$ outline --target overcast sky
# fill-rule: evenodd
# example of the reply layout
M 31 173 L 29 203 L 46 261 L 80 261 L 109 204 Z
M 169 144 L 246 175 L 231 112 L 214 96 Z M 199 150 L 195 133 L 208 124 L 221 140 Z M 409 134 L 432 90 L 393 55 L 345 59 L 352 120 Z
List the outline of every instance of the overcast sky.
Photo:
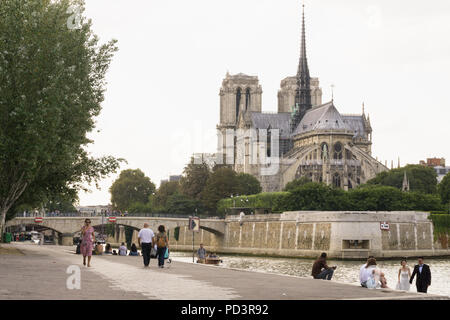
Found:
M 97 121 L 98 131 L 90 135 L 96 142 L 88 148 L 94 156 L 111 155 L 125 158 L 129 162 L 120 169 L 139 168 L 156 184 L 174 174 L 180 174 L 193 152 L 215 152 L 217 142 L 215 128 L 219 120 L 219 89 L 227 70 L 232 74 L 242 73 L 258 76 L 263 90 L 262 109 L 266 111 L 277 111 L 277 93 L 282 78 L 295 75 L 298 64 L 301 23 L 301 0 L 173 0 L 167 1 L 145 0 L 86 0 L 85 16 L 93 20 L 93 28 L 103 42 L 113 38 L 118 40 L 119 50 L 114 57 L 107 77 L 108 85 L 102 112 Z M 383 162 L 400 159 L 402 165 L 430 157 L 444 157 L 450 162 L 449 140 L 450 136 L 450 1 L 388 0 L 305 0 L 308 61 L 311 75 L 319 78 L 323 93 L 323 103 L 331 100 L 331 87 L 334 83 L 335 105 L 341 113 L 361 113 L 363 100 L 370 116 L 373 132 L 373 155 Z M 108 189 L 118 174 L 101 182 L 101 189 L 79 195 L 81 205 L 109 204 L 110 200 Z

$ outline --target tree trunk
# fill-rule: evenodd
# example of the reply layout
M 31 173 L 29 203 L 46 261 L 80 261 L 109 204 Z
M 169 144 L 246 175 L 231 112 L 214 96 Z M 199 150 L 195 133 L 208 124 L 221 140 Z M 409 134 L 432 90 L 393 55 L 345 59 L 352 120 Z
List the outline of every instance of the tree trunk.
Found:
M 3 235 L 6 221 L 6 217 L 7 209 L 3 208 L 1 210 L 1 214 L 0 231 L 0 243 L 3 242 Z

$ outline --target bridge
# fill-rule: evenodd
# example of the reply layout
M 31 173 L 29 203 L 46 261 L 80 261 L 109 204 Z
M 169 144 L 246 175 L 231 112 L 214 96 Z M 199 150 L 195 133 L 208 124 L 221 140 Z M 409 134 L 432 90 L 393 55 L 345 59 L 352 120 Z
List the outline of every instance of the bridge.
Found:
M 50 229 L 59 235 L 59 243 L 63 245 L 72 245 L 74 236 L 78 233 L 83 225 L 86 218 L 89 218 L 93 227 L 97 229 L 102 225 L 113 224 L 118 232 L 115 233 L 117 242 L 125 242 L 125 236 L 124 227 L 127 226 L 137 230 L 143 228 L 144 223 L 148 223 L 151 229 L 156 231 L 159 225 L 164 225 L 167 231 L 173 230 L 177 227 L 181 227 L 188 226 L 189 218 L 185 217 L 151 217 L 135 216 L 115 217 L 116 221 L 112 223 L 108 221 L 108 217 L 100 216 L 85 217 L 83 216 L 70 217 L 66 216 L 62 217 L 43 216 L 41 222 L 37 222 L 36 217 L 16 217 L 10 220 L 6 223 L 6 227 L 27 226 L 37 226 L 41 229 Z M 225 221 L 222 219 L 201 219 L 200 228 L 215 235 L 216 237 L 223 238 L 225 233 Z

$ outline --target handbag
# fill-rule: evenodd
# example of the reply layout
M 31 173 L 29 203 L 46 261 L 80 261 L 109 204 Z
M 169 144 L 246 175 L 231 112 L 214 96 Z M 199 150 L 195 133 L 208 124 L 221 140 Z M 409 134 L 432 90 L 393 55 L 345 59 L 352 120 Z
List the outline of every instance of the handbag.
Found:
M 169 250 L 170 249 L 166 248 L 164 256 L 164 259 L 168 259 L 169 257 Z

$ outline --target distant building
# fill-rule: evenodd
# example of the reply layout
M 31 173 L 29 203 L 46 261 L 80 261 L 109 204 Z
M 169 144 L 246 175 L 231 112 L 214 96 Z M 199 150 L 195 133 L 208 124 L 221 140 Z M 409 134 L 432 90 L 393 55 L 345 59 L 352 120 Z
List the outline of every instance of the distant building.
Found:
M 437 179 L 439 184 L 440 183 L 444 177 L 444 176 L 450 172 L 450 166 L 436 166 L 434 168 L 437 174 Z
M 174 181 L 178 181 L 180 180 L 182 176 L 180 175 L 172 175 L 169 177 L 169 181 L 171 182 Z
M 427 158 L 426 162 L 423 160 L 422 159 L 419 163 L 422 165 L 430 167 L 435 167 L 440 166 L 445 167 L 445 158 Z
M 423 160 L 420 161 L 419 164 L 429 167 L 433 168 L 436 171 L 438 184 L 442 181 L 443 177 L 450 172 L 450 166 L 445 166 L 445 158 L 427 158 L 426 162 Z
M 164 179 L 160 181 L 160 185 L 163 185 L 161 184 L 166 183 L 170 181 L 168 179 Z

